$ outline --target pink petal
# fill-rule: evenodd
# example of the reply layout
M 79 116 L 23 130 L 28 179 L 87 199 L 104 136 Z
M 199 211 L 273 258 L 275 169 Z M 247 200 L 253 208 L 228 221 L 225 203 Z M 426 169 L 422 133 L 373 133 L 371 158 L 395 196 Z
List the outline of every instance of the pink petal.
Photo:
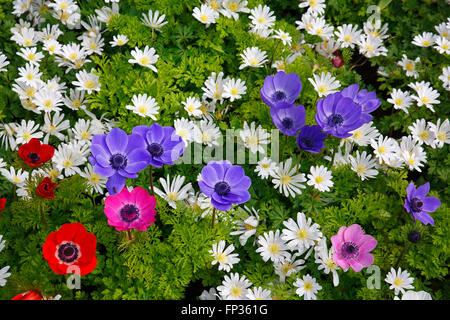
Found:
M 346 242 L 350 241 L 356 244 L 359 243 L 360 239 L 363 237 L 364 233 L 361 228 L 361 226 L 357 224 L 354 224 L 350 226 L 344 231 L 344 235 L 343 237 L 345 241 Z

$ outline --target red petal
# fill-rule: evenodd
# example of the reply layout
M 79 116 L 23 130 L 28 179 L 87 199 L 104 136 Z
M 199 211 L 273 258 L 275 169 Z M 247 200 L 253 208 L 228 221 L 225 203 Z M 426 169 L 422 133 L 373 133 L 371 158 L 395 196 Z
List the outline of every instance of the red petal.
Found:
M 65 224 L 58 230 L 56 238 L 57 238 L 57 242 L 58 244 L 64 241 L 74 241 L 78 232 L 86 232 L 85 228 L 84 227 L 81 223 L 71 223 L 69 224 Z

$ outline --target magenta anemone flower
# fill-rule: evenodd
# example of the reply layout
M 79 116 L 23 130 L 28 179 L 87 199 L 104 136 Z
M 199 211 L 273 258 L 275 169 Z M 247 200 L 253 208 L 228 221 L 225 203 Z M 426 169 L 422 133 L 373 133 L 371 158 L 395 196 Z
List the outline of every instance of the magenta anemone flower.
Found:
M 412 214 L 415 222 L 417 219 L 426 225 L 429 224 L 434 225 L 434 219 L 427 212 L 433 212 L 441 206 L 441 202 L 438 198 L 431 196 L 426 196 L 430 190 L 430 183 L 428 182 L 421 186 L 416 189 L 413 183 L 410 183 L 407 188 L 407 197 L 405 200 L 404 207 L 408 212 Z
M 130 192 L 125 186 L 119 194 L 108 196 L 105 200 L 105 207 L 104 212 L 108 219 L 108 224 L 114 227 L 119 231 L 124 231 L 134 229 L 141 231 L 146 231 L 148 227 L 155 222 L 155 216 L 157 213 L 155 209 L 156 201 L 155 197 L 150 195 L 146 190 L 140 187 L 135 188 Z
M 335 251 L 332 258 L 334 263 L 346 271 L 348 270 L 349 266 L 356 272 L 358 272 L 364 268 L 369 266 L 373 263 L 374 259 L 373 255 L 369 253 L 372 250 L 377 246 L 377 242 L 371 235 L 365 235 L 359 224 L 354 224 L 348 227 L 342 225 L 337 234 L 331 237 L 332 245 Z

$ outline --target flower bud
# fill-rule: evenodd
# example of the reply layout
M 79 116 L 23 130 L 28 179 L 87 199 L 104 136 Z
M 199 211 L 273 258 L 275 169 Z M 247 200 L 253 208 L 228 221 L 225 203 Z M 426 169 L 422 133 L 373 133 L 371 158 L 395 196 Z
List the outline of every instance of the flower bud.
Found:
M 421 239 L 421 235 L 419 231 L 415 230 L 411 231 L 408 235 L 408 240 L 413 243 L 418 243 Z

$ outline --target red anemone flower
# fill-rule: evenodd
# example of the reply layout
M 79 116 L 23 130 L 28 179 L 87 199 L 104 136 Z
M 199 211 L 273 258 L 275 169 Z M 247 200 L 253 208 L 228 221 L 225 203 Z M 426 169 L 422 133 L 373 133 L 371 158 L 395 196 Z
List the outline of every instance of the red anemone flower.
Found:
M 32 167 L 37 167 L 48 161 L 53 157 L 55 149 L 51 146 L 46 144 L 42 144 L 38 139 L 32 138 L 29 142 L 19 147 L 18 153 L 21 159 L 23 159 L 26 163 Z
M 85 227 L 80 223 L 63 224 L 58 231 L 49 234 L 43 246 L 43 255 L 50 267 L 55 273 L 62 274 L 73 273 L 81 275 L 85 275 L 93 271 L 97 264 L 96 251 L 96 247 L 97 241 L 95 235 L 86 231 Z
M 42 300 L 43 298 L 43 297 L 40 292 L 33 290 L 29 290 L 29 291 L 22 293 L 19 294 L 12 298 L 11 300 Z
M 0 211 L 4 209 L 6 202 L 6 198 L 0 198 Z
M 49 177 L 45 177 L 40 183 L 37 187 L 36 190 L 37 195 L 43 198 L 48 199 L 53 199 L 55 195 L 54 192 L 55 187 L 56 189 L 57 183 L 52 182 L 50 178 Z

